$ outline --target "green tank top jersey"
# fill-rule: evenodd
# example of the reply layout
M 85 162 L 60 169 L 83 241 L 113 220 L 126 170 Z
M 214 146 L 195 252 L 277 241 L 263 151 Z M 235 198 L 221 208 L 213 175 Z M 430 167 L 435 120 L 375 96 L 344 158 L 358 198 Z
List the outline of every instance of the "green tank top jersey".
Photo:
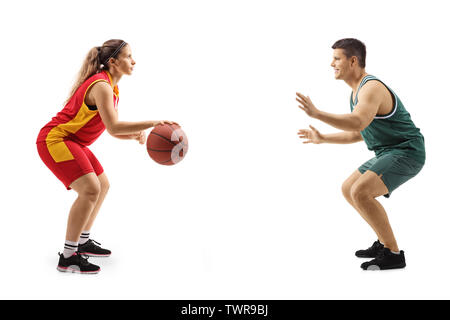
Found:
M 419 129 L 415 125 L 411 119 L 410 115 L 396 94 L 384 83 L 372 75 L 369 75 L 363 78 L 355 96 L 355 101 L 353 101 L 353 91 L 350 97 L 350 105 L 352 113 L 358 102 L 358 94 L 361 87 L 369 81 L 375 80 L 381 82 L 390 92 L 394 100 L 394 108 L 389 114 L 380 116 L 378 114 L 374 119 L 365 129 L 360 132 L 369 149 L 374 151 L 377 157 L 387 153 L 403 155 L 411 158 L 423 164 L 425 161 L 425 153 L 424 138 Z

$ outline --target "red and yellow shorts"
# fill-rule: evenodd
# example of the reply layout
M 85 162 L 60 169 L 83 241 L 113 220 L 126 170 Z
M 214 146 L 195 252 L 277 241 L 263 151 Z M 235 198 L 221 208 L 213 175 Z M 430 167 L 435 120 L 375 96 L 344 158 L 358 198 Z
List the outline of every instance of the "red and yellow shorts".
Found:
M 64 144 L 67 148 L 63 146 L 66 151 L 68 148 L 69 153 L 65 152 L 70 155 L 72 159 L 57 162 L 50 152 L 48 145 L 44 142 L 38 142 L 36 147 L 41 158 L 46 165 L 65 186 L 69 191 L 71 183 L 84 175 L 93 172 L 98 176 L 104 172 L 103 168 L 98 160 L 92 152 L 88 148 L 70 140 L 66 140 L 58 143 Z

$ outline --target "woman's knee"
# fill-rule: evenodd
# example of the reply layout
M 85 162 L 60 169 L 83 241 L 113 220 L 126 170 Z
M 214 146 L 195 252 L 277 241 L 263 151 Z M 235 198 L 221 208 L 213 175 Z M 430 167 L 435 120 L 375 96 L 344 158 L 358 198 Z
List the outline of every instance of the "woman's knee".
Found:
M 101 190 L 101 185 L 99 179 L 93 174 L 87 174 L 76 181 L 72 184 L 72 188 L 78 193 L 79 197 L 84 198 L 92 202 L 96 202 L 100 194 Z
M 98 200 L 101 190 L 100 183 L 96 183 L 98 184 L 91 184 L 87 185 L 79 192 L 79 196 L 86 198 L 90 201 L 92 202 L 96 202 Z
M 101 192 L 102 194 L 106 194 L 108 191 L 110 187 L 110 185 L 109 181 L 107 177 L 103 172 L 102 174 L 98 176 L 98 179 L 100 183 Z

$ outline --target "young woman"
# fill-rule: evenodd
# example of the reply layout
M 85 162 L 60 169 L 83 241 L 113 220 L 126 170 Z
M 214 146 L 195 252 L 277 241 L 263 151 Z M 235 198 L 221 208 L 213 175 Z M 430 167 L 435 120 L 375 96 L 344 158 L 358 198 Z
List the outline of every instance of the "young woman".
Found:
M 101 248 L 99 243 L 90 238 L 90 231 L 108 190 L 109 186 L 108 180 L 99 161 L 88 148 L 106 129 L 112 136 L 122 139 L 138 140 L 140 144 L 144 144 L 146 139 L 143 130 L 164 123 L 174 123 L 170 121 L 156 121 L 126 122 L 118 120 L 117 109 L 119 98 L 119 91 L 117 85 L 123 75 L 131 75 L 135 64 L 130 47 L 125 41 L 114 39 L 105 42 L 102 46 L 92 48 L 87 55 L 64 108 L 48 123 L 41 130 L 37 139 L 37 149 L 42 160 L 68 190 L 73 189 L 79 194 L 72 206 L 69 215 L 64 250 L 59 259 L 57 270 L 64 272 L 87 273 L 96 273 L 100 272 L 100 267 L 87 261 L 88 256 L 105 257 L 110 255 L 111 251 Z

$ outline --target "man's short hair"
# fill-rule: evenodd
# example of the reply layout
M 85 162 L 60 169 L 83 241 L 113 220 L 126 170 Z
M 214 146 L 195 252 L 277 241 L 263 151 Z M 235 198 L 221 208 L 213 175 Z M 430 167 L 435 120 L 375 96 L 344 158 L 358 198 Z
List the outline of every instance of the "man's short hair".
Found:
M 352 38 L 346 38 L 337 41 L 333 44 L 332 49 L 343 49 L 345 54 L 347 58 L 354 56 L 358 59 L 359 66 L 362 68 L 365 68 L 366 50 L 364 43 L 359 40 Z

